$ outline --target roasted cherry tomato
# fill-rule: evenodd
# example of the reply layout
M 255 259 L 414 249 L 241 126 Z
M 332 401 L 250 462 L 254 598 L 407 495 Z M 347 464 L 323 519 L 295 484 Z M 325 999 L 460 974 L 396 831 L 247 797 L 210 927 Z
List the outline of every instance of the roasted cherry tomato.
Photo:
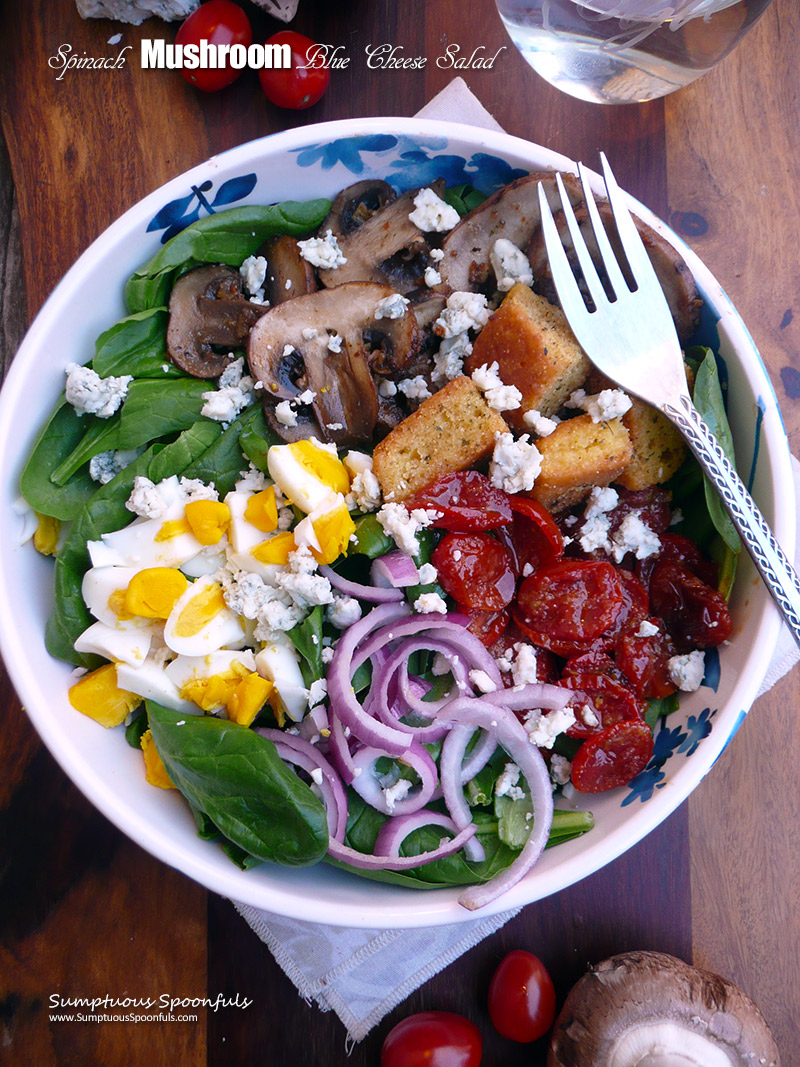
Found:
M 559 678 L 559 669 L 557 659 L 552 652 L 541 647 L 533 645 L 513 620 L 507 627 L 503 635 L 491 648 L 492 653 L 496 660 L 516 658 L 519 652 L 518 645 L 526 645 L 535 657 L 536 667 L 536 678 L 538 682 L 553 683 Z M 510 688 L 517 684 L 515 673 L 503 670 L 502 675 L 505 686 Z
M 284 29 L 267 39 L 266 45 L 288 45 L 291 50 L 291 68 L 259 69 L 259 77 L 263 91 L 270 101 L 280 107 L 295 110 L 301 110 L 311 107 L 321 99 L 328 87 L 330 79 L 330 72 L 326 62 L 324 50 L 311 39 L 294 31 Z
M 625 680 L 623 675 L 610 655 L 602 650 L 592 650 L 577 656 L 570 658 L 563 667 L 562 676 L 566 678 L 573 675 L 587 672 L 605 674 L 617 680 Z
M 207 0 L 184 21 L 178 30 L 175 40 L 179 45 L 198 45 L 204 40 L 213 45 L 241 45 L 248 49 L 253 40 L 252 29 L 246 13 L 233 0 Z M 182 71 L 184 78 L 198 89 L 208 92 L 216 91 L 233 83 L 242 74 L 242 69 L 236 69 L 227 64 L 219 68 L 191 69 L 183 66 Z
M 546 969 L 538 957 L 524 950 L 516 950 L 507 955 L 496 970 L 490 984 L 488 1002 L 489 1013 L 494 1027 L 501 1036 L 517 1042 L 525 1043 L 534 1041 L 546 1034 L 553 1024 L 556 1006 L 556 997 L 553 983 Z
M 647 617 L 649 609 L 649 596 L 646 588 L 632 572 L 620 567 L 615 570 L 620 585 L 623 601 L 622 606 L 616 617 L 614 624 L 591 647 L 604 651 L 611 648 L 619 635 L 623 630 L 640 622 Z
M 488 611 L 476 609 L 471 609 L 466 612 L 470 620 L 467 629 L 480 639 L 487 648 L 495 645 L 497 641 L 501 639 L 510 619 L 509 611 L 505 609 L 498 611 Z
M 432 563 L 437 568 L 439 585 L 461 605 L 471 609 L 498 611 L 506 607 L 514 597 L 515 587 L 515 577 L 511 559 L 507 550 L 491 535 L 484 533 L 448 533 L 441 540 L 432 554 Z
M 518 495 L 514 495 L 509 498 L 514 513 L 511 534 L 518 572 L 525 575 L 542 566 L 546 566 L 561 558 L 564 552 L 564 545 L 561 532 L 547 509 L 540 502 Z
M 509 523 L 512 518 L 512 504 L 508 494 L 493 486 L 486 476 L 477 471 L 466 470 L 446 474 L 414 494 L 404 502 L 407 509 L 422 508 L 439 512 L 441 517 L 433 521 L 431 525 L 454 532 L 470 532 L 494 529 Z
M 462 1015 L 441 1011 L 428 1011 L 409 1016 L 397 1024 L 389 1033 L 382 1044 L 380 1067 L 479 1067 L 482 1054 L 482 1037 L 476 1025 Z
M 597 722 L 585 721 L 580 711 L 576 709 L 576 722 L 566 731 L 569 736 L 578 738 L 591 736 L 617 722 L 642 719 L 642 704 L 629 686 L 604 674 L 586 672 L 574 674 L 570 677 L 562 680 L 556 684 L 581 692 L 588 697 Z
M 657 633 L 642 635 L 638 633 L 639 626 L 631 627 L 619 636 L 615 645 L 615 661 L 638 695 L 644 699 L 663 698 L 675 692 L 676 688 L 669 675 L 668 662 L 675 653 L 675 648 L 661 620 L 651 618 L 646 620 L 649 629 L 655 627 Z
M 632 720 L 613 724 L 585 740 L 572 761 L 572 781 L 576 790 L 586 793 L 595 793 L 613 789 L 626 784 L 645 768 L 653 753 L 654 744 L 652 732 L 643 720 Z
M 696 544 L 684 536 L 677 534 L 663 533 L 660 538 L 661 547 L 658 553 L 636 562 L 636 574 L 647 587 L 654 570 L 661 562 L 673 561 L 681 564 L 702 581 L 713 588 L 716 588 L 718 568 L 716 564 L 704 557 Z
M 625 604 L 623 588 L 614 566 L 607 562 L 564 559 L 540 569 L 523 581 L 519 588 L 514 618 L 521 629 L 533 642 L 565 657 L 576 655 L 587 650 L 595 639 L 600 637 L 614 625 Z
M 729 637 L 732 629 L 732 620 L 726 604 L 721 595 L 694 575 L 684 565 L 668 561 L 660 564 L 654 571 L 650 581 L 650 600 L 652 614 L 662 619 L 679 652 L 719 645 Z

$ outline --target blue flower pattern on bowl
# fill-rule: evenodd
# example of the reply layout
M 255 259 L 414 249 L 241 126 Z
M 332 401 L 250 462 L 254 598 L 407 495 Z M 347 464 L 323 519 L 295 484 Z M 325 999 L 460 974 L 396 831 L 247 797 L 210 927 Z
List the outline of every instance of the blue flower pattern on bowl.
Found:
M 349 137 L 292 149 L 298 167 L 329 171 L 338 166 L 352 176 L 390 176 L 398 192 L 430 184 L 437 178 L 444 178 L 448 185 L 471 184 L 487 196 L 528 172 L 524 169 L 512 167 L 505 159 L 488 153 L 476 152 L 469 157 L 445 152 L 449 143 L 445 137 L 417 138 L 386 133 Z M 638 800 L 644 803 L 666 784 L 665 764 L 676 755 L 691 756 L 712 730 L 716 709 L 704 708 L 699 715 L 690 715 L 685 725 L 672 726 L 664 719 L 655 735 L 653 756 L 645 769 L 627 785 L 628 793 L 621 802 L 622 808 Z M 221 184 L 212 198 L 210 194 L 214 184 L 210 179 L 191 187 L 189 194 L 166 203 L 148 224 L 147 232 L 162 230 L 161 242 L 165 243 L 199 217 L 248 198 L 255 190 L 258 180 L 255 172 L 232 177 Z M 719 651 L 710 648 L 706 653 L 706 673 L 703 685 L 716 693 L 720 680 Z M 715 315 L 705 305 L 698 340 L 712 347 L 719 343 Z M 753 480 L 759 450 L 760 422 L 757 429 L 749 481 Z

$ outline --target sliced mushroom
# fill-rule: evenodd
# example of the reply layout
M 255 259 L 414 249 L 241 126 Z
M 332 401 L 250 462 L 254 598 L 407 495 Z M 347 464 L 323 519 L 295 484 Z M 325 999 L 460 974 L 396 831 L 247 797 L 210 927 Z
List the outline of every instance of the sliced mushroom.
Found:
M 270 309 L 251 332 L 247 358 L 254 378 L 263 384 L 265 411 L 269 423 L 284 440 L 296 440 L 311 433 L 323 440 L 346 446 L 371 439 L 378 415 L 378 395 L 372 372 L 388 374 L 401 371 L 415 355 L 420 341 L 415 317 L 409 309 L 400 319 L 375 319 L 376 304 L 394 292 L 391 288 L 367 282 L 355 282 L 303 296 Z M 297 416 L 297 425 L 287 426 L 276 413 L 277 404 L 289 400 Z M 341 339 L 340 351 L 333 351 L 330 346 L 332 337 Z M 306 390 L 313 394 L 307 405 L 299 399 Z
M 169 321 L 167 331 L 167 348 L 170 359 L 183 370 L 197 378 L 205 379 L 219 376 L 229 361 L 230 349 L 244 347 L 251 327 L 265 312 L 265 307 L 250 302 L 245 297 L 239 272 L 227 266 L 213 265 L 193 269 L 180 277 L 173 288 L 169 304 Z
M 634 222 L 645 246 L 669 305 L 679 338 L 683 342 L 693 334 L 698 325 L 702 303 L 693 276 L 681 254 L 650 226 L 634 216 Z M 542 234 L 539 230 L 533 237 L 528 251 L 535 280 L 534 289 L 553 303 L 558 303 L 550 271 Z M 610 205 L 605 201 L 598 201 L 597 207 L 617 256 L 621 262 L 625 262 L 617 234 Z M 595 261 L 599 262 L 596 242 L 586 207 L 582 204 L 574 211 L 581 230 Z M 555 219 L 559 232 L 563 234 L 567 226 L 563 212 L 557 212 Z M 568 252 L 573 263 L 575 255 Z
M 438 267 L 443 285 L 454 291 L 477 291 L 486 289 L 491 277 L 490 254 L 498 238 L 505 238 L 523 250 L 527 250 L 540 224 L 538 185 L 542 181 L 553 210 L 561 206 L 554 172 L 539 172 L 518 179 L 502 188 L 463 218 L 444 240 L 442 246 L 445 255 Z M 577 178 L 565 172 L 562 176 L 572 203 L 581 201 L 581 188 Z
M 320 227 L 320 232 L 324 234 L 330 229 L 334 236 L 340 238 L 349 235 L 381 209 L 395 200 L 397 195 L 393 188 L 384 180 L 368 179 L 347 187 L 340 192 L 334 200 L 329 214 Z
M 288 236 L 277 236 L 269 239 L 259 250 L 259 254 L 267 260 L 267 272 L 264 285 L 265 295 L 271 306 L 316 291 L 318 287 L 313 267 L 300 254 L 295 238 Z
M 351 232 L 339 239 L 339 246 L 346 262 L 337 268 L 320 270 L 319 276 L 323 286 L 332 287 L 353 281 L 364 280 L 391 286 L 394 290 L 404 294 L 422 285 L 426 268 L 431 265 L 430 248 L 423 233 L 408 217 L 414 209 L 413 201 L 419 190 L 415 189 L 407 192 L 379 210 Z M 445 183 L 438 181 L 431 186 L 438 194 L 442 192 Z
M 570 992 L 555 1025 L 547 1059 L 548 1067 L 752 1067 L 781 1067 L 780 1054 L 765 1021 L 755 1004 L 736 985 L 713 973 L 697 969 L 672 956 L 657 952 L 639 951 L 615 956 L 593 967 Z

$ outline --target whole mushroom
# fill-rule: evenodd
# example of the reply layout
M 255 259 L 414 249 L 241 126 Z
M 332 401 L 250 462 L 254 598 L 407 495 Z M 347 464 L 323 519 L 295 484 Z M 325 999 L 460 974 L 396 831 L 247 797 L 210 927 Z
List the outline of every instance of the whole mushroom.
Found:
M 547 1059 L 547 1067 L 782 1067 L 779 1051 L 759 1009 L 736 985 L 718 975 L 691 966 L 668 954 L 646 951 L 636 951 L 614 956 L 594 966 L 571 990 L 555 1024 Z

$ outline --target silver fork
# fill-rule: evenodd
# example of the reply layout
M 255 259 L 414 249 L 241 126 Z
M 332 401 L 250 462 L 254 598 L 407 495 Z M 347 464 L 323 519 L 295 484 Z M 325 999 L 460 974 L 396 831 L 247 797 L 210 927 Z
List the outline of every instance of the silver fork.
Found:
M 567 256 L 542 185 L 538 186 L 542 229 L 553 281 L 564 313 L 580 345 L 597 368 L 620 387 L 659 409 L 682 433 L 701 466 L 715 487 L 798 645 L 800 641 L 800 580 L 765 520 L 713 433 L 695 409 L 688 392 L 681 350 L 668 304 L 621 192 L 605 156 L 601 153 L 604 181 L 618 235 L 635 287 L 633 291 L 625 280 L 594 201 L 586 168 L 578 164 L 588 214 L 613 299 L 609 298 L 582 235 L 560 174 L 557 179 L 564 214 L 575 253 L 594 309 L 588 308 Z

